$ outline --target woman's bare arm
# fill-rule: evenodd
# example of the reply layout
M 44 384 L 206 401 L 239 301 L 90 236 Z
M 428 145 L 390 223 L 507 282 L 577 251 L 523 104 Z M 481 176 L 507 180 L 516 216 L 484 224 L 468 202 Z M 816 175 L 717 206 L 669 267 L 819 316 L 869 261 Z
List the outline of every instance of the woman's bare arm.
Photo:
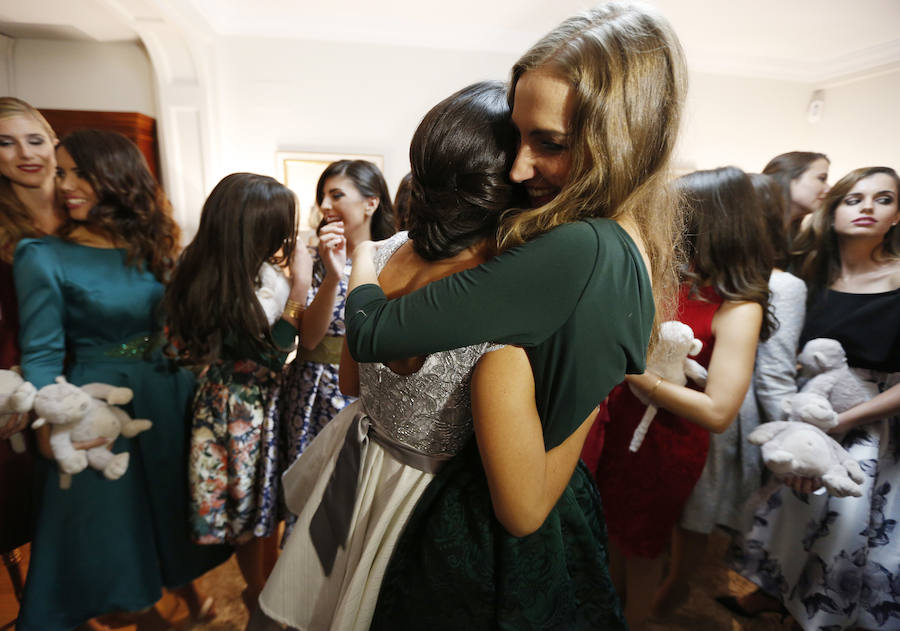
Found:
M 828 431 L 836 434 L 845 432 L 854 427 L 885 418 L 900 414 L 900 384 L 897 384 L 888 389 L 869 400 L 839 414 L 838 419 L 838 425 Z
M 506 530 L 515 536 L 525 536 L 537 530 L 560 498 L 574 471 L 585 439 L 596 414 L 596 410 L 561 444 L 549 451 L 545 451 L 541 424 L 534 400 L 534 380 L 530 364 L 524 351 L 518 347 L 508 346 L 482 356 L 474 372 L 472 386 L 472 400 L 475 432 L 490 491 L 495 514 Z
M 320 241 L 318 249 L 320 257 L 325 265 L 326 273 L 303 317 L 300 330 L 300 343 L 303 348 L 314 349 L 323 339 L 333 318 L 338 291 L 346 260 L 346 242 L 343 235 L 343 222 L 336 222 L 322 227 L 319 234 Z
M 708 369 L 707 382 L 704 391 L 698 391 L 663 380 L 653 373 L 626 376 L 626 380 L 645 393 L 656 406 L 667 410 L 712 432 L 720 433 L 727 429 L 736 416 L 745 397 L 752 377 L 756 350 L 762 319 L 762 309 L 756 302 L 728 302 L 722 303 L 713 319 L 713 333 L 715 337 L 715 344 Z

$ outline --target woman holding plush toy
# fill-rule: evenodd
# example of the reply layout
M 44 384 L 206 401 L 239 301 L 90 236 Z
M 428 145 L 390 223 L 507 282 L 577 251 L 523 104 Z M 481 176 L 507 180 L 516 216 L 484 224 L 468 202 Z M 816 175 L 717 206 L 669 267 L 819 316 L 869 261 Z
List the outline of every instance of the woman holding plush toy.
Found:
M 56 194 L 54 179 L 56 164 L 54 149 L 56 136 L 46 119 L 32 105 L 13 97 L 0 97 L 0 368 L 7 369 L 19 363 L 18 329 L 19 321 L 12 270 L 13 250 L 20 239 L 54 233 L 62 221 L 64 213 Z M 0 429 L 0 480 L 4 481 L 0 488 L 0 554 L 10 573 L 16 595 L 20 599 L 22 581 L 16 548 L 28 541 L 30 536 L 33 448 L 21 453 L 14 451 L 7 438 L 24 429 L 28 419 L 28 415 L 13 415 Z
M 758 239 L 764 228 L 749 176 L 733 166 L 688 174 L 676 181 L 687 204 L 689 265 L 682 273 L 683 281 L 677 320 L 689 325 L 704 346 L 695 359 L 709 371 L 702 390 L 679 385 L 649 370 L 641 375 L 629 375 L 607 398 L 610 421 L 605 430 L 605 446 L 596 475 L 609 528 L 611 571 L 619 593 L 625 595 L 625 612 L 631 629 L 642 629 L 661 574 L 662 556 L 682 510 L 707 461 L 711 433 L 725 433 L 736 416 L 750 384 L 758 338 L 767 338 L 774 325 L 767 315 L 769 296 L 767 281 L 774 261 L 768 242 Z M 659 410 L 638 451 L 629 451 L 632 435 L 647 406 L 631 391 L 638 391 Z
M 74 385 L 98 382 L 132 389 L 134 397 L 127 411 L 134 417 L 152 420 L 153 428 L 132 439 L 119 439 L 111 446 L 114 452 L 130 452 L 127 472 L 114 482 L 91 470 L 74 475 L 70 489 L 61 489 L 56 465 L 46 460 L 38 465 L 42 480 L 29 572 L 17 626 L 20 631 L 67 631 L 98 615 L 116 611 L 137 611 L 151 608 L 160 597 L 162 587 L 179 588 L 194 618 L 207 615 L 212 601 L 203 602 L 189 582 L 227 558 L 229 548 L 202 548 L 191 543 L 187 523 L 185 418 L 194 380 L 188 372 L 171 368 L 160 354 L 158 305 L 178 247 L 178 229 L 170 215 L 168 202 L 133 143 L 120 134 L 84 129 L 65 137 L 57 151 L 57 182 L 70 218 L 55 236 L 20 241 L 15 251 L 14 273 L 21 317 L 22 366 L 25 377 L 40 389 L 62 374 Z M 139 629 L 163 622 L 153 610 L 139 620 Z
M 803 629 L 900 629 L 900 544 L 893 526 L 900 517 L 900 365 L 900 238 L 898 201 L 900 179 L 892 168 L 873 167 L 854 170 L 833 186 L 806 230 L 799 235 L 794 245 L 799 254 L 795 270 L 807 282 L 810 298 L 801 344 L 813 338 L 832 338 L 842 343 L 850 367 L 863 379 L 876 385 L 881 394 L 839 415 L 833 434 L 843 437 L 840 444 L 858 461 L 866 477 L 862 497 L 835 498 L 825 494 L 811 494 L 819 485 L 817 480 L 803 480 L 775 494 L 757 513 L 754 526 L 734 561 L 734 567 L 761 588 L 735 601 L 747 616 L 785 607 Z

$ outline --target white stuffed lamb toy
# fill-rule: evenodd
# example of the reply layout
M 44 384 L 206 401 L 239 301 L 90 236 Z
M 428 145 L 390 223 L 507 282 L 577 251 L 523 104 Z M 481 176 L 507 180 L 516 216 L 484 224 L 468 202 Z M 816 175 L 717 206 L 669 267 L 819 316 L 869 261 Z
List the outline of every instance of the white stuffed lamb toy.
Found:
M 702 386 L 706 384 L 707 372 L 705 368 L 688 356 L 696 356 L 702 349 L 702 342 L 694 337 L 691 327 L 679 321 L 667 321 L 660 324 L 659 341 L 647 360 L 647 370 L 656 374 L 664 380 L 684 387 L 688 378 Z M 630 452 L 636 452 L 640 447 L 658 408 L 636 388 L 630 386 L 632 391 L 641 402 L 648 406 L 633 435 L 629 448 Z
M 70 476 L 83 470 L 89 465 L 103 473 L 106 478 L 113 480 L 120 478 L 126 472 L 130 455 L 126 452 L 113 454 L 108 447 L 120 435 L 132 437 L 151 428 L 152 424 L 149 420 L 133 419 L 114 405 L 129 403 L 133 395 L 130 389 L 98 383 L 89 384 L 79 387 L 67 382 L 64 377 L 57 377 L 56 382 L 43 387 L 38 391 L 34 401 L 34 408 L 39 417 L 32 426 L 36 428 L 46 423 L 52 424 L 50 445 L 61 472 L 60 487 L 67 488 L 71 482 Z M 105 445 L 83 450 L 74 449 L 72 441 L 87 442 L 98 438 L 106 439 Z
M 270 263 L 264 262 L 259 269 L 258 278 L 258 286 L 255 291 L 256 297 L 262 307 L 270 327 L 278 320 L 285 308 L 291 289 L 290 283 L 281 269 Z
M 6 426 L 13 414 L 27 413 L 31 410 L 36 394 L 36 388 L 29 382 L 25 381 L 19 373 L 15 370 L 0 369 L 0 427 Z M 20 453 L 24 452 L 26 448 L 24 436 L 19 431 L 10 436 L 9 440 L 13 451 Z

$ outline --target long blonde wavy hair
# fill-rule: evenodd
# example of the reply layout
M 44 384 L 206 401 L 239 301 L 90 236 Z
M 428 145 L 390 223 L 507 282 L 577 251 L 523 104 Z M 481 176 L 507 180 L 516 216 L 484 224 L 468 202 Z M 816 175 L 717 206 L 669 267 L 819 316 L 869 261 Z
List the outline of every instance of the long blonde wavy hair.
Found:
M 33 219 L 25 206 L 16 195 L 8 178 L 0 174 L 0 259 L 11 263 L 15 245 L 23 238 L 38 236 L 40 232 L 36 229 Z M 40 124 L 49 137 L 51 143 L 56 144 L 58 140 L 51 126 L 38 110 L 23 100 L 9 96 L 0 98 L 0 120 L 19 117 L 31 118 Z
M 512 247 L 564 223 L 592 217 L 618 218 L 628 214 L 635 220 L 650 259 L 658 323 L 671 314 L 677 292 L 683 218 L 674 188 L 670 186 L 669 164 L 678 133 L 687 85 L 684 55 L 679 42 L 668 22 L 651 7 L 632 3 L 610 2 L 567 19 L 528 50 L 513 67 L 508 101 L 513 108 L 517 82 L 529 70 L 542 69 L 569 82 L 573 89 L 574 109 L 570 131 L 571 165 L 566 184 L 552 201 L 535 209 L 508 212 L 499 231 L 500 248 Z

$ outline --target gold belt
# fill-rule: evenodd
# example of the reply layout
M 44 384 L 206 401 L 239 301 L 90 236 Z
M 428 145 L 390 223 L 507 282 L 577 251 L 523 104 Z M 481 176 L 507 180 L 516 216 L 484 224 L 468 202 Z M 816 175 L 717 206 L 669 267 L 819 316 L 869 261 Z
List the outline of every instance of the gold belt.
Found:
M 308 349 L 301 347 L 298 352 L 298 356 L 301 361 L 308 362 L 334 364 L 336 365 L 340 363 L 342 349 L 344 337 L 340 336 L 326 335 L 316 347 L 312 349 Z

